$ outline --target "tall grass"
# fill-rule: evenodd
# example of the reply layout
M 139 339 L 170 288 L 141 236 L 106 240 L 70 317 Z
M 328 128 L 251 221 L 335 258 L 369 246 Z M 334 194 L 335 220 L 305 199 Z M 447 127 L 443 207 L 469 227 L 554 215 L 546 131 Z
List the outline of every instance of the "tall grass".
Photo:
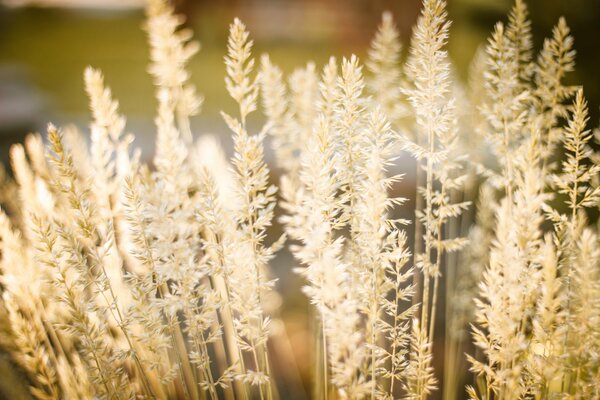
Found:
M 286 78 L 265 54 L 256 65 L 248 30 L 238 18 L 232 23 L 225 60 L 226 88 L 239 107 L 235 115 L 221 114 L 233 136 L 234 154 L 229 161 L 216 141 L 192 134 L 190 119 L 199 112 L 203 100 L 189 80 L 186 63 L 200 49 L 166 0 L 153 0 L 148 3 L 146 24 L 151 52 L 150 72 L 157 88 L 156 153 L 151 165 L 143 163 L 100 71 L 88 67 L 83 76 L 92 114 L 90 149 L 76 128 L 48 126 L 47 146 L 38 134 L 11 148 L 13 179 L 1 170 L 0 250 L 3 318 L 8 331 L 1 343 L 27 375 L 32 397 L 40 399 L 239 399 L 284 397 L 272 362 L 286 358 L 278 296 L 270 262 L 284 245 L 293 253 L 315 320 L 313 399 L 426 399 L 442 395 L 446 399 L 600 399 L 600 243 L 597 216 L 600 199 L 600 156 L 594 148 L 600 134 L 589 129 L 584 89 L 565 85 L 564 76 L 574 68 L 573 40 L 562 17 L 536 58 L 525 3 L 517 0 L 506 23 L 500 22 L 474 61 L 468 88 L 456 79 L 446 49 L 450 25 L 443 0 L 425 0 L 414 30 L 407 59 L 402 61 L 399 37 L 390 14 L 385 13 L 364 65 L 356 56 L 330 61 L 320 69 L 311 62 Z M 398 157 L 412 157 L 417 167 L 414 221 L 397 218 L 407 201 L 392 194 L 403 177 L 396 164 Z M 277 188 L 265 160 L 265 142 L 271 143 L 276 165 L 282 172 Z M 285 234 L 273 242 L 267 234 L 279 203 Z M 260 109 L 267 120 L 261 130 L 253 132 L 247 118 Z M 414 224 L 414 240 L 406 232 L 410 223 Z

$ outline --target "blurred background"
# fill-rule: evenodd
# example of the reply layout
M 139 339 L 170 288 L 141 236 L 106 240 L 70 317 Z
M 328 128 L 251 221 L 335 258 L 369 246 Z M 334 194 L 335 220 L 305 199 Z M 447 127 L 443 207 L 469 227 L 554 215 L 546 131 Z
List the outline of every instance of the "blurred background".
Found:
M 88 65 L 101 69 L 128 122 L 128 131 L 137 134 L 134 146 L 141 147 L 148 158 L 152 155 L 154 136 L 153 117 L 156 106 L 151 78 L 146 72 L 149 56 L 144 29 L 143 0 L 0 0 L 0 158 L 6 165 L 9 145 L 21 141 L 28 132 L 43 132 L 48 121 L 58 124 L 75 123 L 86 133 L 89 122 L 88 101 L 83 90 L 83 70 Z M 220 135 L 226 148 L 230 148 L 230 135 L 218 113 L 222 109 L 228 111 L 234 108 L 223 83 L 225 72 L 223 64 L 228 27 L 235 15 L 245 22 L 255 42 L 255 56 L 268 51 L 273 62 L 289 72 L 311 60 L 321 67 L 331 54 L 340 57 L 355 53 L 363 59 L 384 10 L 393 12 L 406 52 L 412 28 L 419 13 L 421 0 L 176 0 L 175 5 L 187 18 L 187 23 L 203 47 L 191 63 L 192 81 L 205 98 L 202 114 L 193 121 L 194 132 Z M 600 95 L 600 0 L 526 0 L 531 16 L 535 48 L 539 49 L 561 15 L 565 16 L 575 38 L 577 67 L 567 83 L 583 85 L 589 102 L 592 127 L 598 126 Z M 460 77 L 465 80 L 470 61 L 478 47 L 484 44 L 496 21 L 504 20 L 512 4 L 512 0 L 448 0 L 449 16 L 453 22 L 448 50 Z M 290 256 L 283 254 L 278 261 L 279 289 L 286 297 L 282 312 L 289 338 L 288 349 L 279 349 L 285 352 L 293 349 L 302 379 L 292 375 L 286 379 L 297 384 L 289 393 L 301 390 L 310 383 L 311 345 L 309 338 L 311 309 L 299 291 L 300 282 L 287 274 L 292 263 Z M 15 372 L 0 353 L 0 398 L 17 399 L 19 387 L 8 383 L 16 381 L 11 377 Z M 411 188 L 410 198 L 414 198 L 414 181 Z
M 88 103 L 84 93 L 82 76 L 85 66 L 91 65 L 104 71 L 107 83 L 120 103 L 122 113 L 128 117 L 128 126 L 138 137 L 138 146 L 151 147 L 152 118 L 156 106 L 150 78 L 145 72 L 148 62 L 148 52 L 143 29 L 143 0 L 0 0 L 0 151 L 5 161 L 8 146 L 30 131 L 42 130 L 49 120 L 59 124 L 71 122 L 86 128 L 88 121 Z M 245 22 L 255 40 L 255 54 L 270 52 L 272 60 L 288 72 L 312 59 L 321 66 L 331 54 L 338 56 L 354 53 L 363 57 L 383 11 L 392 10 L 406 48 L 411 30 L 419 12 L 420 0 L 175 0 L 178 10 L 187 16 L 187 23 L 203 47 L 191 63 L 192 79 L 206 99 L 201 116 L 194 121 L 196 132 L 224 133 L 225 128 L 217 112 L 232 105 L 223 84 L 224 70 L 223 63 L 228 25 L 236 15 Z M 600 77 L 596 70 L 600 64 L 600 0 L 529 0 L 535 43 L 538 49 L 560 16 L 565 15 L 574 35 L 577 52 L 576 73 L 570 76 L 571 82 L 584 84 L 592 113 L 592 124 L 597 125 L 600 100 Z M 512 4 L 512 0 L 448 0 L 452 29 L 448 48 L 460 76 L 464 78 L 469 63 L 478 46 L 484 43 L 495 22 L 504 19 Z

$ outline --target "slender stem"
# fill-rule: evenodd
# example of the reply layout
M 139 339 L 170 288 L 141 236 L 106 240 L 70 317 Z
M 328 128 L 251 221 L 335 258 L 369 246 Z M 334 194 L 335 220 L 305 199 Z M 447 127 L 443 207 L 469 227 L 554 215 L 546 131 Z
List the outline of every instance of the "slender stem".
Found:
M 325 305 L 323 301 L 323 297 L 321 295 L 320 300 L 320 329 L 322 341 L 322 356 L 321 364 L 322 374 L 322 386 L 324 391 L 323 396 L 323 400 L 328 400 L 328 364 L 328 357 L 327 338 L 325 324 L 325 317 L 324 313 Z M 319 281 L 319 289 L 322 291 L 324 287 L 324 278 L 321 274 Z M 331 246 L 332 236 L 331 231 L 329 231 L 327 241 L 326 239 L 327 246 Z M 317 259 L 322 259 L 323 253 L 320 248 L 317 254 Z M 317 397 L 319 394 L 317 391 Z
M 176 110 L 177 118 L 177 124 L 180 132 L 182 133 L 183 139 L 186 145 L 191 145 L 193 141 L 193 137 L 191 129 L 189 117 L 185 114 L 178 110 Z
M 212 400 L 216 399 L 217 395 L 214 386 L 214 381 L 210 367 L 210 363 L 208 359 L 209 355 L 205 337 L 203 332 L 201 332 L 200 335 L 201 340 L 199 341 L 196 335 L 190 335 L 194 349 L 203 359 L 203 366 L 200 371 L 209 385 L 209 393 Z M 186 311 L 186 316 L 188 321 L 193 321 L 193 316 L 190 311 Z
M 422 253 L 423 225 L 419 218 L 415 215 L 414 227 L 415 225 L 414 236 L 414 252 L 415 256 Z M 416 268 L 413 277 L 413 284 L 415 291 L 412 301 L 413 306 L 418 304 L 422 292 L 421 283 L 421 275 Z M 416 165 L 416 187 L 418 188 L 422 185 L 423 176 L 422 165 L 421 161 L 417 160 Z M 415 196 L 416 201 L 415 204 L 415 214 L 423 210 L 423 198 L 417 189 Z
M 570 232 L 570 240 L 569 245 L 571 248 L 569 252 L 569 257 L 572 261 L 575 243 L 576 229 L 576 222 L 578 207 L 577 201 L 578 185 L 579 160 L 580 156 L 579 151 L 579 146 L 576 146 L 574 158 L 576 161 L 575 171 L 577 171 L 573 184 L 573 190 L 569 193 L 571 212 L 571 219 L 569 228 Z M 567 317 L 564 344 L 565 350 L 568 345 L 571 323 L 571 284 L 572 262 L 566 263 L 569 267 L 565 277 L 566 279 L 566 307 Z M 571 382 L 569 374 L 563 374 L 567 379 L 566 390 L 570 391 Z M 563 391 L 565 390 L 564 377 L 561 386 Z
M 328 357 L 327 338 L 325 330 L 324 318 L 324 314 L 321 312 L 321 321 L 322 343 L 322 353 L 323 351 L 322 358 L 323 382 L 324 392 L 324 400 L 328 400 Z
M 217 357 L 225 371 L 229 365 L 233 365 L 232 357 L 228 352 L 226 348 L 224 334 L 226 337 L 228 328 L 225 328 L 224 320 L 220 308 L 215 311 L 215 319 L 212 326 L 213 334 L 219 330 L 223 325 L 224 335 L 218 335 L 218 339 L 217 343 L 214 347 Z M 226 400 L 233 400 L 235 396 L 234 397 L 233 385 L 228 385 L 223 389 Z M 213 274 L 208 277 L 210 287 L 213 290 L 219 290 L 216 283 Z
M 438 292 L 439 280 L 441 273 L 441 264 L 443 255 L 442 242 L 443 236 L 442 238 L 443 219 L 438 215 L 437 226 L 437 238 L 436 261 L 434 282 L 433 291 L 432 307 L 430 324 L 429 335 L 430 340 L 433 340 L 435 332 L 436 313 Z M 443 199 L 445 196 L 445 186 L 442 182 L 442 185 L 440 197 Z
M 374 400 L 376 392 L 376 384 L 375 363 L 376 359 L 375 355 L 376 335 L 376 326 L 378 312 L 377 289 L 376 275 L 377 271 L 375 263 L 373 266 L 372 279 L 372 292 L 371 317 L 370 315 L 371 323 L 371 389 L 371 399 Z
M 258 252 L 257 229 L 255 225 L 255 216 L 252 212 L 248 211 L 248 228 L 247 232 L 252 245 L 255 274 L 255 282 L 258 300 L 259 312 L 259 320 L 258 322 L 259 334 L 262 338 L 264 334 L 261 286 L 262 286 L 261 266 L 258 262 L 259 256 Z M 261 352 L 262 358 L 260 364 L 256 352 L 256 344 L 252 340 L 252 351 L 254 356 L 256 367 L 259 371 L 263 372 L 270 378 L 269 373 L 269 365 L 267 347 L 266 343 L 261 346 Z M 267 390 L 267 398 L 271 400 L 272 396 L 271 380 L 269 379 L 269 382 Z M 256 194 L 254 193 L 247 192 L 247 204 L 251 204 L 251 197 Z M 263 398 L 263 388 L 261 383 L 260 387 L 261 399 Z
M 209 387 L 209 391 L 210 395 L 213 400 L 217 399 L 217 395 L 214 383 L 214 380 L 210 366 L 210 362 L 209 360 L 206 364 L 205 369 L 208 380 L 210 385 Z M 203 352 L 204 354 L 207 358 L 207 360 L 209 356 L 208 352 L 208 348 L 204 337 L 202 334 L 202 339 L 201 343 Z
M 274 382 L 271 378 L 271 372 L 269 356 L 268 349 L 268 345 L 266 342 L 264 345 L 264 355 L 265 359 L 264 360 L 266 373 L 269 378 L 267 396 L 268 400 L 272 400 L 273 398 L 273 386 Z
M 181 386 L 184 392 L 185 398 L 189 400 L 190 396 L 187 386 L 185 377 L 183 372 L 182 359 L 180 352 L 178 348 L 178 341 L 176 340 L 175 331 L 173 327 L 173 323 L 169 322 L 169 329 L 171 341 L 171 345 L 175 353 L 176 359 L 177 359 L 179 378 L 181 382 Z
M 251 342 L 251 350 L 254 361 L 256 366 L 259 371 L 260 369 L 260 365 L 256 349 L 256 344 L 253 339 Z M 261 400 L 264 399 L 263 387 L 263 383 L 259 384 L 259 388 L 260 396 Z
M 431 275 L 430 267 L 431 261 L 431 244 L 432 240 L 431 233 L 431 225 L 433 221 L 433 206 L 432 202 L 433 194 L 433 162 L 432 157 L 435 150 L 435 134 L 432 128 L 428 128 L 428 135 L 429 153 L 427 157 L 426 182 L 426 201 L 425 205 L 426 209 L 425 227 L 425 256 L 423 273 L 424 271 L 424 278 L 422 304 L 422 311 L 421 326 L 425 328 L 428 324 L 429 308 L 430 275 Z
M 429 335 L 430 340 L 433 340 L 434 336 L 436 314 L 437 304 L 438 291 L 439 283 L 439 274 L 437 274 L 434 278 L 433 290 L 432 297 L 433 295 L 432 301 L 432 305 L 430 322 Z
M 512 208 L 512 162 L 510 154 L 509 156 L 510 146 L 510 137 L 508 127 L 508 122 L 503 118 L 504 135 L 503 133 L 503 143 L 505 158 L 506 168 L 504 168 L 505 182 L 504 181 L 507 198 L 508 198 L 509 208 Z
M 392 348 L 391 365 L 390 392 L 389 390 L 390 398 L 394 398 L 394 386 L 396 374 L 396 368 L 395 361 L 397 350 L 396 339 L 396 335 L 398 319 L 398 312 L 400 305 L 399 287 L 400 285 L 399 278 L 399 274 L 396 274 L 395 299 L 395 311 L 393 329 L 394 334 L 393 339 L 391 344 Z M 412 276 L 417 275 L 416 273 Z
M 454 328 L 453 323 L 457 317 L 455 310 L 452 306 L 454 299 L 455 283 L 458 266 L 458 257 L 456 253 L 452 253 L 447 256 L 445 303 L 445 313 L 446 317 L 444 331 L 444 339 L 443 400 L 451 400 L 456 396 L 460 375 L 457 363 L 459 356 L 457 352 L 459 349 L 460 341 L 451 330 Z M 448 227 L 448 237 L 455 237 L 463 235 L 463 227 L 471 220 L 464 213 L 459 216 L 459 221 L 451 220 Z M 466 190 L 458 193 L 454 192 L 456 202 L 472 198 L 473 185 L 469 185 Z M 457 198 L 462 195 L 462 199 Z M 460 329 L 464 329 L 461 325 Z

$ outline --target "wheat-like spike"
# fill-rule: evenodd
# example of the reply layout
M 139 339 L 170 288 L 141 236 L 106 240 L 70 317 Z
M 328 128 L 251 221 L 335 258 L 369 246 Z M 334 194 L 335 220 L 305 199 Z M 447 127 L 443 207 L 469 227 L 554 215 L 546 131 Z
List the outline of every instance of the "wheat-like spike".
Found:
M 527 89 L 527 82 L 529 81 L 532 71 L 531 58 L 532 60 L 532 46 L 531 21 L 528 19 L 529 15 L 526 4 L 523 0 L 515 0 L 515 3 L 509 14 L 508 22 L 506 30 L 506 38 L 510 41 L 513 54 L 517 63 L 518 77 L 520 81 L 520 87 L 522 90 Z
M 187 62 L 200 50 L 200 43 L 191 40 L 192 32 L 187 29 L 180 29 L 184 19 L 182 15 L 175 15 L 173 7 L 165 0 L 150 0 L 146 8 L 147 15 L 146 28 L 150 49 L 151 63 L 149 67 L 149 73 L 153 76 L 155 84 L 158 88 L 158 97 L 162 96 L 161 91 L 167 91 L 173 103 L 175 118 L 183 140 L 188 144 L 192 142 L 192 135 L 189 118 L 199 113 L 203 100 L 197 93 L 196 87 L 189 82 L 190 73 L 186 68 Z
M 106 130 L 106 134 L 114 143 L 120 139 L 125 127 L 125 118 L 118 113 L 118 102 L 114 100 L 110 89 L 105 87 L 104 82 L 104 78 L 101 71 L 88 66 L 85 70 L 84 75 L 85 88 L 90 100 L 90 109 L 94 119 L 93 124 L 96 129 Z M 107 162 L 102 165 L 106 166 Z
M 394 126 L 408 113 L 406 105 L 402 103 L 402 95 L 400 87 L 401 81 L 401 74 L 400 57 L 402 49 L 402 45 L 399 38 L 399 33 L 393 21 L 392 13 L 388 12 L 384 12 L 376 34 L 371 43 L 366 62 L 366 66 L 369 71 L 371 76 L 367 79 L 367 87 L 371 95 L 372 93 L 374 103 L 380 107 Z
M 131 164 L 128 149 L 129 144 L 132 140 L 131 135 L 124 135 L 125 118 L 118 113 L 118 102 L 112 98 L 111 90 L 104 85 L 104 79 L 102 73 L 98 70 L 87 67 L 84 74 L 86 91 L 89 97 L 93 120 L 91 127 L 91 157 L 96 179 L 94 181 L 95 196 L 106 211 L 120 203 L 115 197 L 119 195 L 118 188 L 123 178 L 129 171 Z
M 573 40 L 565 19 L 561 17 L 553 30 L 551 38 L 546 39 L 534 67 L 534 78 L 535 86 L 533 99 L 537 114 L 541 120 L 541 127 L 544 131 L 542 138 L 544 147 L 543 154 L 547 164 L 561 138 L 562 131 L 558 125 L 558 119 L 568 117 L 568 106 L 564 103 L 574 94 L 575 88 L 564 84 L 563 80 L 568 73 L 574 70 L 575 60 L 575 51 L 573 47 Z
M 57 128 L 52 125 L 48 125 L 48 139 L 50 143 L 52 153 L 49 158 L 56 171 L 55 180 L 53 183 L 59 193 L 63 194 L 67 200 L 68 206 L 72 208 L 75 218 L 75 224 L 85 238 L 90 238 L 97 234 L 95 224 L 96 223 L 95 206 L 91 203 L 90 190 L 87 186 L 81 187 L 80 182 L 72 157 L 64 147 L 62 138 Z
M 349 221 L 352 239 L 355 237 L 358 226 L 356 220 L 357 215 L 356 208 L 358 193 L 358 185 L 361 178 L 361 169 L 364 162 L 365 150 L 361 148 L 362 134 L 365 124 L 365 100 L 362 96 L 365 85 L 358 57 L 352 55 L 350 59 L 343 58 L 342 62 L 341 73 L 337 80 L 337 93 L 338 97 L 335 112 L 335 122 L 336 138 L 339 148 L 338 152 L 339 156 L 339 178 L 342 183 L 345 194 L 347 198 L 347 202 L 344 212 L 344 219 Z M 356 257 L 351 268 L 357 267 L 359 255 L 353 241 L 349 244 L 352 248 L 352 257 Z M 353 280 L 357 280 L 358 276 L 354 273 Z
M 513 184 L 515 174 L 514 167 L 513 152 L 518 146 L 522 139 L 522 133 L 526 120 L 526 106 L 530 96 L 529 92 L 520 88 L 519 73 L 520 65 L 516 56 L 514 44 L 508 39 L 503 23 L 497 23 L 486 49 L 487 57 L 487 69 L 484 75 L 486 81 L 487 99 L 482 106 L 482 112 L 489 123 L 488 134 L 489 139 L 492 143 L 492 148 L 502 167 L 503 185 L 506 194 L 509 198 L 509 205 L 512 201 Z
M 61 134 L 64 148 L 70 152 L 73 163 L 78 166 L 74 171 L 79 181 L 84 181 L 94 174 L 94 168 L 91 155 L 91 151 L 88 147 L 87 140 L 83 133 L 79 128 L 74 125 L 68 125 L 61 129 Z
M 368 299 L 363 296 L 367 293 L 367 282 L 362 280 L 364 263 L 357 239 L 360 229 L 359 222 L 360 214 L 358 207 L 360 200 L 359 188 L 364 175 L 364 169 L 367 153 L 366 149 L 363 145 L 365 139 L 362 133 L 366 130 L 367 106 L 367 100 L 363 95 L 365 85 L 359 58 L 353 55 L 349 59 L 343 58 L 341 68 L 341 73 L 337 80 L 337 98 L 334 117 L 335 138 L 337 142 L 337 174 L 343 191 L 344 205 L 342 219 L 348 226 L 350 234 L 350 239 L 347 244 L 345 259 L 351 278 L 348 284 L 350 289 L 348 302 L 354 306 L 357 312 L 364 312 Z M 363 393 L 373 392 L 371 381 L 368 376 L 368 369 L 369 361 L 367 348 L 361 343 L 361 351 L 357 351 L 346 373 L 350 373 L 351 369 L 360 368 L 354 374 L 347 377 L 352 379 L 346 383 L 359 398 Z M 351 316 L 348 324 L 355 324 L 361 314 Z M 336 367 L 332 364 L 332 375 L 335 384 Z M 361 336 L 365 334 L 362 329 L 358 332 Z
M 389 218 L 387 214 L 393 205 L 401 205 L 405 199 L 388 198 L 387 191 L 393 182 L 399 180 L 399 176 L 386 178 L 387 167 L 392 164 L 392 148 L 394 135 L 384 116 L 377 110 L 370 114 L 367 123 L 368 129 L 363 146 L 367 149 L 362 181 L 358 185 L 359 195 L 357 201 L 357 228 L 356 243 L 361 255 L 360 277 L 366 284 L 358 287 L 361 310 L 367 317 L 366 335 L 365 340 L 367 349 L 370 353 L 370 366 L 364 373 L 368 378 L 372 398 L 378 398 L 387 392 L 379 378 L 391 378 L 390 393 L 393 397 L 393 383 L 395 379 L 403 380 L 405 364 L 403 360 L 409 340 L 407 320 L 411 317 L 414 311 L 413 307 L 400 311 L 400 303 L 411 299 L 412 287 L 402 287 L 413 271 L 402 271 L 410 255 L 404 247 L 406 238 L 398 226 L 406 222 Z M 389 340 L 390 352 L 380 345 L 381 341 L 380 334 Z M 388 374 L 384 366 L 388 359 L 392 365 L 392 371 Z M 394 299 L 393 303 L 388 300 L 391 291 Z
M 531 384 L 532 390 L 542 393 L 550 392 L 550 387 L 556 385 L 563 373 L 562 364 L 559 356 L 565 332 L 565 312 L 560 308 L 564 301 L 564 295 L 562 283 L 559 274 L 559 254 L 553 242 L 554 238 L 548 233 L 544 239 L 541 284 L 541 292 L 536 304 L 536 314 L 533 320 L 532 346 L 528 368 L 531 372 Z
M 159 101 L 158 114 L 155 121 L 157 128 L 156 148 L 157 148 L 154 159 L 157 174 L 156 178 L 164 185 L 164 190 L 169 194 L 174 196 L 171 202 L 180 202 L 185 201 L 182 197 L 178 197 L 177 194 L 184 190 L 190 185 L 189 180 L 190 180 L 187 161 L 189 153 L 188 149 L 181 137 L 181 133 L 175 124 L 174 115 L 174 101 L 168 90 L 161 90 L 158 96 Z
M 236 18 L 230 27 L 227 50 L 229 51 L 225 58 L 225 62 L 227 74 L 225 81 L 227 89 L 230 95 L 239 105 L 240 118 L 242 126 L 245 126 L 247 115 L 256 109 L 256 101 L 259 88 L 255 80 L 249 77 L 252 72 L 254 67 L 254 60 L 251 56 L 251 52 L 253 41 L 248 39 L 249 33 L 246 29 L 246 27 L 240 20 Z
M 321 232 L 324 236 L 314 241 L 315 244 L 332 240 L 334 231 L 340 227 L 340 213 L 343 206 L 343 200 L 336 195 L 341 185 L 335 166 L 335 146 L 332 127 L 328 123 L 326 119 L 322 114 L 318 120 L 308 148 L 302 155 L 302 163 L 300 173 L 300 179 L 305 191 L 296 209 L 288 222 L 288 229 L 291 237 L 312 243 L 315 237 L 308 232 L 312 229 L 318 229 L 312 225 L 318 225 L 322 222 L 319 216 L 324 216 L 330 225 L 325 232 Z M 306 262 L 310 262 L 310 258 L 299 255 L 301 259 L 306 258 Z M 306 244 L 308 248 L 312 249 L 312 245 Z
M 512 304 L 507 294 L 511 289 L 513 282 L 517 280 L 518 276 L 504 279 L 506 268 L 515 268 L 514 264 L 523 267 L 515 252 L 515 243 L 511 233 L 509 208 L 505 197 L 497 213 L 497 221 L 496 240 L 490 256 L 490 263 L 484 272 L 480 286 L 480 295 L 482 300 L 476 299 L 476 321 L 486 332 L 473 326 L 473 341 L 476 346 L 481 348 L 487 360 L 487 363 L 477 361 L 470 357 L 471 369 L 476 375 L 485 377 L 486 384 L 482 396 L 487 396 L 492 393 L 502 395 L 515 391 L 515 399 L 519 396 L 521 388 L 518 382 L 518 373 L 510 368 L 511 361 L 518 356 L 527 346 L 522 335 L 517 335 L 521 315 L 514 314 L 516 305 Z
M 569 337 L 566 338 L 566 354 L 570 355 L 570 359 L 566 361 L 567 383 L 564 387 L 566 392 L 581 398 L 593 398 L 598 396 L 597 380 L 599 376 L 598 369 L 599 365 L 596 355 L 600 347 L 598 322 L 600 321 L 600 274 L 600 251 L 598 235 L 589 228 L 585 228 L 577 235 L 576 250 L 576 255 L 572 265 L 571 282 L 569 282 L 575 289 L 572 294 L 572 299 L 568 299 L 567 307 L 569 308 L 567 319 Z
M 25 139 L 25 146 L 26 152 L 30 161 L 32 170 L 39 176 L 46 181 L 50 180 L 51 171 L 49 167 L 48 162 L 45 156 L 45 149 L 43 139 L 39 133 L 28 135 Z
M 327 64 L 323 68 L 321 75 L 321 79 L 319 83 L 319 87 L 320 97 L 317 101 L 316 106 L 320 114 L 321 114 L 329 121 L 330 125 L 335 112 L 335 103 L 338 96 L 338 88 L 337 84 L 338 74 L 338 67 L 335 57 L 330 57 Z
M 39 187 L 36 183 L 36 178 L 27 160 L 25 152 L 23 148 L 19 143 L 10 148 L 10 158 L 15 181 L 17 185 L 17 195 L 23 205 L 22 210 L 23 219 L 27 219 L 29 212 L 35 212 L 40 214 L 49 212 L 53 207 L 51 196 L 49 196 L 48 201 L 44 202 L 40 195 Z M 24 233 L 26 238 L 30 238 L 30 233 L 25 228 Z
M 585 160 L 590 158 L 590 152 L 587 145 L 592 138 L 592 130 L 585 130 L 588 119 L 587 103 L 583 95 L 583 89 L 578 89 L 573 104 L 572 115 L 569 119 L 568 126 L 565 130 L 563 141 L 568 158 L 562 164 L 562 174 L 553 177 L 553 182 L 561 193 L 568 195 L 567 204 L 571 211 L 571 217 L 573 221 L 580 209 L 596 205 L 600 199 L 600 188 L 591 186 L 591 181 L 600 171 L 600 165 L 596 164 L 589 166 L 585 164 Z
M 338 77 L 336 59 L 331 57 L 327 65 L 323 67 L 319 87 L 320 96 L 315 105 L 318 115 L 313 128 L 313 132 L 308 139 L 307 144 L 300 154 L 300 164 L 297 173 L 299 182 L 293 177 L 283 177 L 281 181 L 281 193 L 285 200 L 279 204 L 287 211 L 280 219 L 285 225 L 287 234 L 293 239 L 303 239 L 296 231 L 303 229 L 307 216 L 301 211 L 304 207 L 303 203 L 310 200 L 304 197 L 304 192 L 312 192 L 312 175 L 306 171 L 306 157 L 317 157 L 312 148 L 314 141 L 318 140 L 320 147 L 322 151 L 326 151 L 326 161 L 321 160 L 318 164 L 312 164 L 309 170 L 316 174 L 315 166 L 320 165 L 325 169 L 321 172 L 326 175 L 332 174 L 332 185 L 334 180 L 340 186 L 339 177 L 330 170 L 332 164 L 337 165 L 338 157 L 335 151 L 336 139 L 334 123 L 338 97 Z M 332 195 L 331 201 L 336 203 L 336 207 L 340 205 L 338 198 Z M 337 220 L 334 229 L 338 228 L 342 220 Z M 316 187 L 314 190 L 323 190 Z
M 43 184 L 41 182 L 37 184 L 38 188 L 45 188 L 42 190 L 52 194 L 52 196 L 46 196 L 44 201 L 42 201 L 42 205 L 46 204 L 46 212 L 55 206 L 54 203 L 57 193 L 52 193 L 52 187 L 51 183 L 53 179 L 51 169 L 46 158 L 44 141 L 42 139 L 41 135 L 37 134 L 28 135 L 25 139 L 25 151 L 27 154 L 31 168 L 35 175 L 40 178 Z
M 304 68 L 299 68 L 293 71 L 289 77 L 288 81 L 290 101 L 289 107 L 294 125 L 293 129 L 297 131 L 295 138 L 297 152 L 302 151 L 306 142 L 311 135 L 314 122 L 317 116 L 317 107 L 315 106 L 319 97 L 319 81 L 314 62 L 308 62 Z
M 297 144 L 296 132 L 290 126 L 292 122 L 288 108 L 287 89 L 283 79 L 283 74 L 280 68 L 271 62 L 269 56 L 265 54 L 261 58 L 259 78 L 261 93 L 262 104 L 264 112 L 270 125 L 268 132 L 272 137 L 272 146 L 276 157 L 277 165 L 288 171 L 294 170 L 298 154 L 294 154 Z
M 156 123 L 158 129 L 157 142 L 157 150 L 154 161 L 157 171 L 149 179 L 146 185 L 139 186 L 144 189 L 140 194 L 141 206 L 147 216 L 148 224 L 143 227 L 147 243 L 141 250 L 151 269 L 159 295 L 163 300 L 157 304 L 166 318 L 171 347 L 173 351 L 179 378 L 179 383 L 188 396 L 198 396 L 194 383 L 193 372 L 185 346 L 177 312 L 185 309 L 187 318 L 193 314 L 189 310 L 193 305 L 189 290 L 181 292 L 182 278 L 195 276 L 196 265 L 194 260 L 199 247 L 198 226 L 193 217 L 193 210 L 188 195 L 191 179 L 187 162 L 188 151 L 175 124 L 173 99 L 168 90 L 159 90 L 159 108 Z
M 293 147 L 291 157 L 287 160 L 290 167 L 289 172 L 282 176 L 280 181 L 281 207 L 290 211 L 298 200 L 297 195 L 302 189 L 298 178 L 300 166 L 300 155 L 308 142 L 314 126 L 318 111 L 316 104 L 319 97 L 318 79 L 313 62 L 308 62 L 305 68 L 296 68 L 288 78 L 289 96 L 289 123 L 287 127 Z
M 258 386 L 261 398 L 272 398 L 272 383 L 270 377 L 270 365 L 267 349 L 268 331 L 270 319 L 264 312 L 263 295 L 270 290 L 274 282 L 267 279 L 266 270 L 268 261 L 284 238 L 277 241 L 270 247 L 265 246 L 266 229 L 271 225 L 274 213 L 276 186 L 269 184 L 269 169 L 264 160 L 263 142 L 265 134 L 264 130 L 257 135 L 249 135 L 246 128 L 246 116 L 256 109 L 256 99 L 259 87 L 255 78 L 250 77 L 255 63 L 251 56 L 252 41 L 248 40 L 249 35 L 243 23 L 237 17 L 231 25 L 228 43 L 228 54 L 225 58 L 227 72 L 226 85 L 231 96 L 239 105 L 240 121 L 222 112 L 223 119 L 234 134 L 234 155 L 232 159 L 236 182 L 235 195 L 238 200 L 239 207 L 233 211 L 234 220 L 238 227 L 236 236 L 237 244 L 235 267 L 244 270 L 245 280 L 243 290 L 236 282 L 232 282 L 231 308 L 237 311 L 239 320 L 236 324 L 238 331 L 238 338 L 243 339 L 242 349 L 250 353 L 254 362 L 255 370 L 248 369 L 242 378 L 245 383 Z M 241 274 L 235 277 L 241 279 Z
M 416 144 L 410 146 L 408 150 L 413 152 L 418 160 L 427 159 L 427 174 L 425 226 L 426 257 L 417 264 L 420 269 L 424 270 L 426 275 L 433 275 L 430 266 L 430 253 L 433 241 L 433 216 L 432 211 L 433 185 L 433 167 L 446 156 L 444 152 L 438 152 L 437 140 L 448 131 L 451 115 L 446 112 L 449 89 L 449 83 L 447 79 L 449 65 L 446 59 L 447 55 L 443 49 L 447 36 L 449 23 L 446 19 L 445 4 L 441 1 L 429 1 L 424 3 L 424 7 L 414 32 L 409 61 L 406 66 L 407 73 L 414 81 L 414 87 L 406 91 L 416 116 L 417 128 L 420 136 L 424 137 L 427 148 L 421 148 Z
M 450 67 L 445 46 L 448 36 L 449 23 L 444 2 L 439 0 L 424 1 L 424 6 L 413 33 L 409 58 L 405 67 L 407 75 L 413 82 L 412 87 L 405 90 L 416 118 L 417 143 L 407 142 L 404 147 L 417 158 L 417 168 L 424 168 L 426 173 L 426 183 L 424 187 L 418 187 L 418 194 L 424 198 L 423 210 L 416 210 L 416 224 L 422 224 L 424 230 L 423 238 L 415 238 L 424 242 L 424 250 L 415 253 L 415 265 L 423 274 L 423 283 L 421 317 L 418 322 L 429 329 L 418 328 L 419 333 L 429 335 L 429 340 L 419 336 L 423 340 L 433 341 L 438 279 L 442 250 L 441 227 L 449 214 L 444 215 L 444 210 L 452 210 L 445 205 L 446 189 L 445 184 L 450 183 L 449 177 L 443 175 L 445 170 L 443 162 L 448 157 L 455 135 L 453 130 L 454 118 L 454 101 L 451 96 L 449 74 Z M 438 192 L 433 189 L 436 178 L 442 182 L 442 191 Z M 434 280 L 433 295 L 429 292 L 432 278 Z M 434 174 L 434 169 L 438 170 L 443 174 Z M 431 346 L 424 346 L 423 350 L 431 349 Z M 460 213 L 460 205 L 454 214 Z M 436 261 L 432 258 L 436 249 Z M 455 163 L 450 159 L 447 163 Z
M 468 72 L 467 93 L 468 100 L 471 104 L 471 117 L 470 124 L 473 135 L 468 138 L 471 140 L 479 139 L 475 144 L 480 144 L 482 140 L 486 137 L 486 119 L 482 112 L 481 105 L 485 102 L 487 94 L 485 84 L 485 75 L 487 67 L 487 58 L 485 46 L 480 45 L 477 49 L 469 66 Z

